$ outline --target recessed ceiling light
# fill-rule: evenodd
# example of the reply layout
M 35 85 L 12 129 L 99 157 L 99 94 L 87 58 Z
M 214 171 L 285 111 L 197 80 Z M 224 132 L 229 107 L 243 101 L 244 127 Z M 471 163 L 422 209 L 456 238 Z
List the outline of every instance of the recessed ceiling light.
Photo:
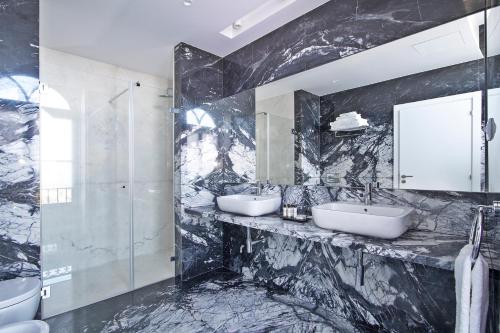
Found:
M 241 20 L 238 20 L 234 22 L 232 26 L 234 30 L 238 30 L 242 28 L 243 24 Z
M 192 0 L 184 0 L 184 2 L 183 2 L 185 6 L 191 6 L 192 4 Z
M 229 38 L 234 38 L 245 31 L 251 28 L 260 23 L 266 19 L 282 10 L 290 5 L 297 0 L 269 0 L 258 7 L 244 16 L 236 20 L 229 26 L 220 32 L 223 35 Z

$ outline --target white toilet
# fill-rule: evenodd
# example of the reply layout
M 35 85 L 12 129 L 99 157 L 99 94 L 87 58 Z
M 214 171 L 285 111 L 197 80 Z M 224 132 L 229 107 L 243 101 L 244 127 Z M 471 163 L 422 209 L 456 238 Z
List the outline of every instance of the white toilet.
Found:
M 31 278 L 16 278 L 10 280 L 0 281 L 0 333 L 29 332 L 37 333 L 44 332 L 48 332 L 48 325 L 39 321 L 33 321 L 36 315 L 40 301 L 41 281 L 37 278 L 29 277 Z

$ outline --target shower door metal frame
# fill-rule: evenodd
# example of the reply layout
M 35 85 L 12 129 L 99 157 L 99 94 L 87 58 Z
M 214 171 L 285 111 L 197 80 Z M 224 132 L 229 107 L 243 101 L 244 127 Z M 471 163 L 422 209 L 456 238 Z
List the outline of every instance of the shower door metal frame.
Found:
M 132 81 L 129 81 L 128 110 L 128 165 L 129 175 L 128 179 L 129 209 L 129 291 L 135 290 L 135 262 L 134 258 L 135 254 L 134 225 L 134 191 L 135 183 L 134 179 L 135 171 L 135 136 L 134 129 L 135 131 L 134 122 L 134 85 Z M 137 81 L 136 85 L 139 84 Z

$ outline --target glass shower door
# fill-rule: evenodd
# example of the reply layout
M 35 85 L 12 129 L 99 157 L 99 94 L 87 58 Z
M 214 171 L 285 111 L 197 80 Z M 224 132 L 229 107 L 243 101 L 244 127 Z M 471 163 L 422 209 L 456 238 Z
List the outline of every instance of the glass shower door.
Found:
M 134 244 L 133 261 L 133 269 L 134 289 L 173 277 L 174 273 L 174 263 L 171 259 L 174 254 L 173 184 L 173 114 L 169 112 L 172 105 L 172 98 L 163 89 L 142 84 L 134 87 L 133 104 L 133 170 L 133 240 Z
M 43 301 L 42 316 L 47 317 L 96 302 L 130 290 L 130 218 L 131 214 L 129 176 L 129 118 L 131 83 L 64 68 L 65 74 L 41 72 L 44 82 L 41 99 L 41 191 L 43 285 L 51 288 L 51 296 Z M 71 82 L 64 82 L 64 77 L 71 77 Z

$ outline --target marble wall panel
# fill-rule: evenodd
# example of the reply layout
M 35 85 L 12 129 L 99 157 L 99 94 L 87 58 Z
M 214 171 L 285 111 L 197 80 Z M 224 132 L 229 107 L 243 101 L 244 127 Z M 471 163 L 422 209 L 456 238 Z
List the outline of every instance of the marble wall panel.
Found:
M 256 87 L 279 79 L 392 41 L 467 15 L 484 8 L 484 0 L 445 0 L 437 2 L 430 0 L 356 0 L 332 0 L 234 52 L 224 58 L 224 96 L 229 96 L 247 89 Z
M 320 97 L 305 91 L 301 90 L 294 93 L 295 127 L 295 147 L 294 151 L 295 169 L 295 180 L 294 184 L 299 185 L 320 185 Z
M 359 268 L 356 251 L 333 247 L 328 244 L 318 243 L 252 229 L 253 253 L 247 254 L 242 240 L 246 231 L 243 227 L 225 224 L 224 229 L 226 267 L 266 286 L 292 295 L 343 317 L 361 330 L 396 332 L 447 332 L 453 330 L 455 314 L 454 278 L 452 272 L 410 263 L 371 255 L 364 255 L 364 277 L 362 284 L 355 282 Z
M 38 100 L 39 72 L 38 49 L 38 1 L 2 0 L 0 4 L 0 280 L 9 279 L 21 276 L 40 276 L 40 225 L 39 198 L 39 144 L 38 123 L 39 113 Z
M 200 106 L 213 102 L 222 98 L 222 65 L 221 58 L 209 53 L 186 44 L 182 43 L 174 48 L 174 85 L 175 89 L 174 106 L 178 111 L 174 119 L 174 206 L 176 229 L 175 241 L 176 245 L 176 274 L 184 279 L 188 279 L 220 266 L 217 259 L 222 253 L 220 246 L 210 241 L 221 237 L 221 227 L 213 223 L 192 217 L 184 212 L 184 207 L 202 205 L 213 202 L 215 196 L 218 192 L 218 182 L 223 180 L 223 163 L 218 151 L 219 142 L 218 133 L 223 124 L 223 117 L 222 112 L 216 110 L 209 114 Z
M 255 146 L 255 92 L 251 90 L 221 100 L 222 83 L 221 60 L 213 55 L 185 44 L 179 44 L 175 50 L 175 83 L 176 89 L 175 106 L 180 111 L 175 118 L 175 203 L 177 231 L 177 255 L 181 263 L 178 269 L 182 274 L 183 279 L 188 279 L 203 273 L 222 266 L 222 230 L 220 225 L 210 220 L 204 220 L 185 213 L 184 208 L 196 207 L 214 204 L 216 196 L 222 193 L 223 183 L 245 183 L 254 181 L 256 161 Z

